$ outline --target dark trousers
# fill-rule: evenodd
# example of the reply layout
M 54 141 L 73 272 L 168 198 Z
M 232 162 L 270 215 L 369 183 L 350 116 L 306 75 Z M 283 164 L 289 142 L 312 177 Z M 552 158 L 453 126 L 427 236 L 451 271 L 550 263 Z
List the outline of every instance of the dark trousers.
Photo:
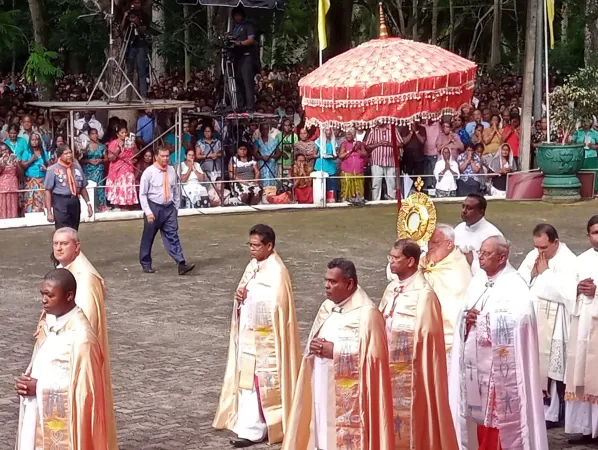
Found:
M 234 65 L 237 92 L 238 110 L 253 110 L 255 106 L 254 94 L 255 86 L 254 62 L 251 55 L 243 55 L 235 58 Z
M 426 155 L 424 158 L 424 174 L 430 176 L 424 178 L 424 186 L 427 190 L 435 187 L 436 181 L 433 175 L 435 166 L 437 161 L 437 156 L 430 156 Z
M 128 49 L 127 60 L 127 75 L 133 83 L 134 70 L 137 69 L 139 81 L 139 91 L 142 97 L 147 97 L 148 83 L 147 85 L 148 69 L 148 47 L 132 47 Z
M 178 225 L 177 210 L 173 203 L 167 205 L 163 205 L 148 201 L 151 210 L 154 216 L 154 222 L 150 224 L 144 214 L 144 227 L 140 247 L 140 263 L 143 268 L 148 268 L 152 266 L 152 261 L 151 252 L 156 234 L 160 231 L 165 248 L 168 254 L 179 264 L 184 264 L 185 262 L 178 234 Z
M 79 230 L 81 210 L 80 203 L 78 196 L 64 195 L 52 194 L 52 201 L 55 223 L 55 229 L 59 229 L 64 227 L 68 227 Z

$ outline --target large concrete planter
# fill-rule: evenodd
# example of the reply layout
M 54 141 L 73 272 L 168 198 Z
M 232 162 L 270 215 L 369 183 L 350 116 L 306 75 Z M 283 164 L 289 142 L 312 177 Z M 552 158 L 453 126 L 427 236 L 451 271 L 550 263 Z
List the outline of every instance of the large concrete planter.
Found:
M 543 143 L 537 148 L 536 159 L 538 166 L 545 175 L 542 185 L 543 187 L 543 200 L 548 202 L 557 203 L 566 203 L 575 202 L 581 200 L 580 191 L 581 183 L 579 179 L 576 175 L 582 167 L 584 162 L 585 152 L 583 144 L 565 144 Z

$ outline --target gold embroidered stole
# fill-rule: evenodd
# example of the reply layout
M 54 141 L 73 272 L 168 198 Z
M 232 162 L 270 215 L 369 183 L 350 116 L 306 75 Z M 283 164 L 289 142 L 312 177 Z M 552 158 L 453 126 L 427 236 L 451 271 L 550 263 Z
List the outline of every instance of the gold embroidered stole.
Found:
M 360 388 L 359 384 L 361 363 L 360 358 L 360 343 L 359 328 L 361 316 L 359 308 L 348 313 L 343 316 L 343 326 L 338 329 L 334 340 L 334 365 L 336 420 L 336 445 L 338 449 L 362 448 L 362 432 Z
M 399 285 L 399 281 L 395 280 L 387 288 L 380 306 L 385 319 L 389 349 L 390 371 L 393 395 L 393 411 L 395 434 L 395 450 L 411 450 L 412 434 L 413 368 L 414 344 L 414 335 L 417 317 L 416 315 L 419 293 L 413 290 L 411 285 L 403 288 Z
M 551 354 L 553 336 L 556 323 L 558 309 L 562 306 L 557 303 L 544 300 L 538 298 L 537 313 L 538 343 L 539 345 L 540 366 L 539 367 L 542 385 L 547 387 Z

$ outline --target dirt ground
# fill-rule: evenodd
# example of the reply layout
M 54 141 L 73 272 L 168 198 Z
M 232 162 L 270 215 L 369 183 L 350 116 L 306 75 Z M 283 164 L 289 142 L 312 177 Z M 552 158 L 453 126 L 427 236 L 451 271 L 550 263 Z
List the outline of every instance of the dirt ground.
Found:
M 227 349 L 233 291 L 248 260 L 248 229 L 256 223 L 267 223 L 277 231 L 277 249 L 291 271 L 302 338 L 304 342 L 318 307 L 324 299 L 323 279 L 326 263 L 332 258 L 341 256 L 353 259 L 357 266 L 360 283 L 375 301 L 379 301 L 386 284 L 385 275 L 386 256 L 396 235 L 396 207 L 368 207 L 239 215 L 187 217 L 180 220 L 180 233 L 186 259 L 199 265 L 192 277 L 180 277 L 158 238 L 154 250 L 155 276 L 141 273 L 138 261 L 138 248 L 142 226 L 142 221 L 110 222 L 82 225 L 82 250 L 105 278 L 108 292 L 107 308 L 111 349 L 112 371 L 120 446 L 121 450 L 176 449 L 228 449 L 229 433 L 213 431 L 211 425 L 222 380 Z M 41 278 L 50 267 L 52 227 L 0 231 L 0 312 L 2 331 L 0 341 L 0 450 L 13 448 L 17 424 L 18 400 L 13 390 L 13 378 L 24 370 L 31 355 L 32 337 L 40 311 L 39 292 Z M 597 211 L 597 201 L 568 206 L 555 206 L 538 203 L 489 203 L 487 218 L 499 227 L 513 243 L 512 261 L 517 267 L 532 245 L 531 230 L 538 222 L 549 222 L 556 226 L 563 241 L 578 254 L 588 247 L 584 228 L 589 217 Z M 459 223 L 460 205 L 437 205 L 439 221 L 452 224 Z M 551 449 L 584 449 L 568 446 L 562 430 L 551 431 Z

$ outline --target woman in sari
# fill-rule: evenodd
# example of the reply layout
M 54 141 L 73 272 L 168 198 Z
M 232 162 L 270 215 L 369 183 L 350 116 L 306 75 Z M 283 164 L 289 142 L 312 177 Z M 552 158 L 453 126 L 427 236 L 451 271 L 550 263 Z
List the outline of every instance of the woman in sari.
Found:
M 294 144 L 293 153 L 296 156 L 300 154 L 305 156 L 306 162 L 313 163 L 317 151 L 315 147 L 314 140 L 310 139 L 308 130 L 305 128 L 301 128 L 299 131 L 299 142 Z
M 95 207 L 97 211 L 103 212 L 107 210 L 105 190 L 103 186 L 104 182 L 104 165 L 106 157 L 106 149 L 104 145 L 99 142 L 99 136 L 97 128 L 90 128 L 89 133 L 90 142 L 84 151 L 80 162 L 84 172 L 89 180 L 94 181 L 97 185 L 94 191 L 95 203 Z
M 317 151 L 314 170 L 326 172 L 329 175 L 326 179 L 326 185 L 327 197 L 329 202 L 334 202 L 338 191 L 338 179 L 332 177 L 336 176 L 337 168 L 335 160 L 337 157 L 336 138 L 331 128 L 326 128 L 324 135 L 319 138 L 315 143 Z
M 435 189 L 436 197 L 440 198 L 449 197 L 455 197 L 457 188 L 456 180 L 459 178 L 459 167 L 456 161 L 453 159 L 451 149 L 447 147 L 441 148 L 441 158 L 436 162 L 434 170 L 434 175 L 436 179 L 436 187 Z
M 141 177 L 144 171 L 154 163 L 154 156 L 152 148 L 145 148 L 139 156 L 138 161 L 136 165 L 136 184 L 139 185 Z
M 38 133 L 32 133 L 30 137 L 29 145 L 26 151 L 17 156 L 21 167 L 24 171 L 25 178 L 24 213 L 44 212 L 44 205 L 43 201 L 44 195 L 44 189 L 43 185 L 49 161 L 49 154 L 43 148 L 41 137 Z
M 6 144 L 0 142 L 0 219 L 5 219 L 18 217 L 18 199 L 19 179 L 19 163 L 15 155 Z
M 279 138 L 271 136 L 270 130 L 268 124 L 262 123 L 259 128 L 260 132 L 260 136 L 254 143 L 256 154 L 255 158 L 258 162 L 260 173 L 260 184 L 262 188 L 267 187 L 275 187 L 277 184 L 277 160 L 280 158 L 282 153 L 279 148 Z
M 126 127 L 120 126 L 117 134 L 117 138 L 109 143 L 107 153 L 107 158 L 110 162 L 106 184 L 106 197 L 113 207 L 129 209 L 138 203 L 137 191 L 135 184 L 135 156 L 136 148 L 134 140 L 127 138 L 128 131 Z
M 365 203 L 364 194 L 364 180 L 363 175 L 367 163 L 368 153 L 363 142 L 355 141 L 355 129 L 349 129 L 346 133 L 346 140 L 340 145 L 339 152 L 339 158 L 341 161 L 341 197 L 342 201 L 358 202 Z
M 503 130 L 499 127 L 500 121 L 500 117 L 497 115 L 492 115 L 489 127 L 483 130 L 484 155 L 494 155 L 498 150 L 502 141 L 501 137 Z
M 20 130 L 18 125 L 11 124 L 8 128 L 8 138 L 4 142 L 9 148 L 17 158 L 28 150 L 28 144 L 26 139 L 22 137 L 18 136 Z
M 313 171 L 313 166 L 307 160 L 306 156 L 303 154 L 295 154 L 295 162 L 291 171 L 291 175 L 294 179 L 294 199 L 301 204 L 313 204 L 313 187 L 310 175 Z
M 500 149 L 488 163 L 489 172 L 499 175 L 492 177 L 492 195 L 506 195 L 506 190 L 507 174 L 515 171 L 516 167 L 512 151 L 509 144 L 503 144 Z

